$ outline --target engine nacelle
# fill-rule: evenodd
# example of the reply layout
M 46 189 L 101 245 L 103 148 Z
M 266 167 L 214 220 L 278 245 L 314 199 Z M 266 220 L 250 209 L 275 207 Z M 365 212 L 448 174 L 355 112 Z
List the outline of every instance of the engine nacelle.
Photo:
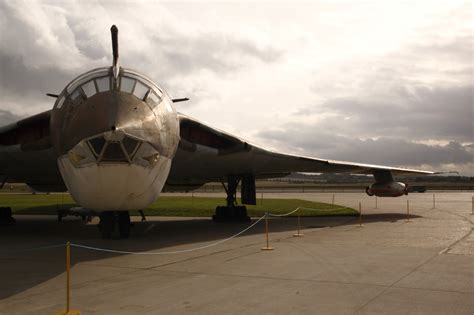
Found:
M 397 182 L 391 181 L 393 182 L 379 183 L 375 183 L 371 185 L 366 188 L 366 192 L 369 196 L 388 197 L 397 197 L 408 194 L 407 185 L 401 182 Z

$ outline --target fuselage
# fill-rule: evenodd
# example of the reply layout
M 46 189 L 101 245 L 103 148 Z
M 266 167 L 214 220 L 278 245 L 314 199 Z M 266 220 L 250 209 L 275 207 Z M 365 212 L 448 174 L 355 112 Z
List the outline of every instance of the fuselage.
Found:
M 157 198 L 165 183 L 180 139 L 178 117 L 171 100 L 165 91 L 145 76 L 137 72 L 122 68 L 115 74 L 112 66 L 93 70 L 81 75 L 68 84 L 57 99 L 51 114 L 50 128 L 52 144 L 57 155 L 58 166 L 64 181 L 71 195 L 77 203 L 86 208 L 97 210 L 137 210 L 145 208 Z

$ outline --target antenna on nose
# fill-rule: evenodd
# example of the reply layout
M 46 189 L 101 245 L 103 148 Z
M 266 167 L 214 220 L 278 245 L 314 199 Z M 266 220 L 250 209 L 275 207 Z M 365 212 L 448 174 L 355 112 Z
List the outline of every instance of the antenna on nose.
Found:
M 114 77 L 117 78 L 118 76 L 118 60 L 119 56 L 118 41 L 118 29 L 116 25 L 112 25 L 111 30 L 110 28 L 111 34 L 112 43 L 113 59 L 113 65 L 112 63 Z

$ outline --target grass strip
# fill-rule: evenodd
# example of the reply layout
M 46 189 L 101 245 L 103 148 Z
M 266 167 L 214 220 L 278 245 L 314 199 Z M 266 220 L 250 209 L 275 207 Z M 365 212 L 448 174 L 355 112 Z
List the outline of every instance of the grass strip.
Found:
M 171 216 L 194 217 L 208 217 L 213 215 L 217 206 L 221 206 L 225 204 L 225 199 L 216 197 L 167 196 L 161 196 L 144 211 L 147 216 Z M 283 214 L 291 211 L 299 207 L 318 209 L 318 211 L 308 210 L 300 210 L 291 216 L 313 216 L 354 216 L 359 213 L 352 208 L 324 203 L 295 199 L 264 199 L 263 202 L 259 199 L 256 205 L 246 205 L 249 216 L 262 216 L 266 211 L 276 214 Z M 62 210 L 77 206 L 72 199 L 69 194 L 39 194 L 35 195 L 29 194 L 0 194 L 0 206 L 4 207 L 7 206 L 11 207 L 14 214 L 45 214 L 56 215 L 58 210 Z M 131 211 L 131 215 L 138 215 L 137 211 Z

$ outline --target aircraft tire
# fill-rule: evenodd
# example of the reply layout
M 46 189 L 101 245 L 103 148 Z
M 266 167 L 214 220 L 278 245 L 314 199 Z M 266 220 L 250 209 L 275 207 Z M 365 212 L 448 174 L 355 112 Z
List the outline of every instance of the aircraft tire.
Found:
M 102 235 L 102 238 L 106 239 L 110 239 L 114 230 L 115 221 L 114 214 L 112 211 L 105 211 L 100 214 L 100 219 L 99 228 Z
M 120 237 L 124 238 L 128 238 L 130 234 L 130 229 L 131 225 L 130 220 L 130 215 L 128 211 L 120 211 L 118 215 L 118 224 Z
M 10 207 L 0 207 L 0 226 L 6 226 L 11 225 L 16 223 L 16 221 L 14 217 L 13 219 L 12 212 L 12 211 Z

